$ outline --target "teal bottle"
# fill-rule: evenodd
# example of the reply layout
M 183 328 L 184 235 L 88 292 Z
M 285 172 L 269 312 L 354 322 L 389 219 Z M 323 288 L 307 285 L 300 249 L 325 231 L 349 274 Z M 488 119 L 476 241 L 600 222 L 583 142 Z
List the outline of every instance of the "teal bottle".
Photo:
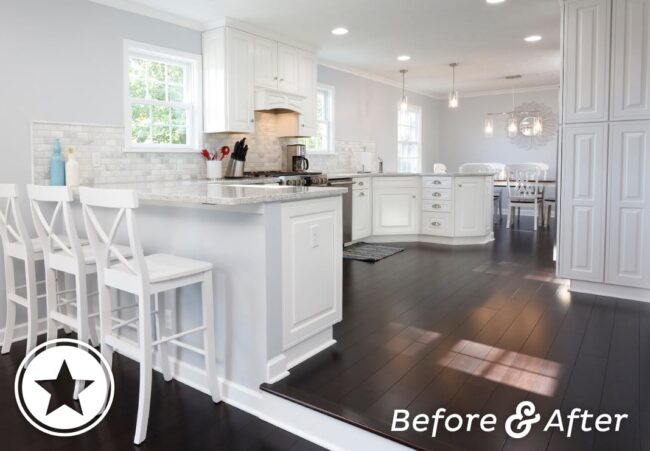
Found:
M 53 147 L 53 152 L 51 157 L 50 178 L 50 185 L 55 186 L 65 186 L 65 161 L 61 153 L 61 146 L 60 141 L 57 137 L 54 142 Z

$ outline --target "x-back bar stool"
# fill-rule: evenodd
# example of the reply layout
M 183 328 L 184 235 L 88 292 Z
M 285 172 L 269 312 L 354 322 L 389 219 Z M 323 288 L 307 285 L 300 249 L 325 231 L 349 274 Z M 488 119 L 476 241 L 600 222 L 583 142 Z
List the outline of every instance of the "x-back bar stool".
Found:
M 155 346 L 161 349 L 163 373 L 166 381 L 171 379 L 166 347 L 170 343 L 198 353 L 204 356 L 209 386 L 212 398 L 215 403 L 220 401 L 216 369 L 212 275 L 212 263 L 163 254 L 144 255 L 136 226 L 135 211 L 139 205 L 136 192 L 131 190 L 98 189 L 81 187 L 79 191 L 87 234 L 97 256 L 100 310 L 100 330 L 103 356 L 111 363 L 114 350 L 140 362 L 140 381 L 137 417 L 134 444 L 141 444 L 146 437 L 149 414 L 151 391 L 153 354 Z M 157 328 L 158 336 L 156 340 L 152 339 L 152 315 L 156 315 L 158 325 L 163 312 L 159 308 L 157 294 L 193 284 L 201 284 L 202 322 L 201 326 L 166 337 L 161 336 L 161 327 Z M 138 306 L 137 322 L 138 326 L 138 344 L 133 343 L 118 334 L 119 329 L 133 322 L 129 320 L 115 322 L 111 315 L 112 307 L 111 290 L 118 290 L 132 294 L 137 298 Z M 124 220 L 132 258 L 128 258 L 113 244 L 118 230 Z M 96 211 L 102 209 L 115 213 L 108 234 L 96 215 Z M 203 349 L 188 345 L 179 339 L 194 333 L 202 333 L 204 342 Z M 151 310 L 151 296 L 156 299 L 156 310 Z

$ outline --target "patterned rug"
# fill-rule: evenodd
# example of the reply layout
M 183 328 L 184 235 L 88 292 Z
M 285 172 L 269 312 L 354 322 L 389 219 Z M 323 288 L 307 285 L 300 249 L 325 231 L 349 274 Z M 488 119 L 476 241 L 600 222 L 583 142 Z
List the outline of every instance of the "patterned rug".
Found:
M 388 246 L 384 246 L 364 243 L 355 243 L 344 248 L 343 254 L 343 258 L 346 259 L 358 260 L 373 263 L 400 252 L 404 251 L 404 248 L 400 248 Z

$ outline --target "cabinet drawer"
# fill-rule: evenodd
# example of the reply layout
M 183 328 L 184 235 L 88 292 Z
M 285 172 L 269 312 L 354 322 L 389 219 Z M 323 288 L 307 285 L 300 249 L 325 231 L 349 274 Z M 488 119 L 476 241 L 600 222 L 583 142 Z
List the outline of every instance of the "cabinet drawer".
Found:
M 367 189 L 370 187 L 371 183 L 371 178 L 369 177 L 363 177 L 361 178 L 353 178 L 354 185 L 353 186 L 353 190 L 358 190 Z
M 441 200 L 452 201 L 452 191 L 449 189 L 423 189 L 423 200 Z
M 451 177 L 423 177 L 423 188 L 447 188 L 451 187 Z
M 423 211 L 438 211 L 451 212 L 452 203 L 450 201 L 434 200 L 424 200 L 423 203 Z
M 419 185 L 419 178 L 417 177 L 404 176 L 404 177 L 379 176 L 377 177 L 373 177 L 373 186 L 379 188 L 417 188 Z
M 424 213 L 422 217 L 422 226 L 421 233 L 427 235 L 448 236 L 452 236 L 453 230 L 452 217 L 452 213 Z

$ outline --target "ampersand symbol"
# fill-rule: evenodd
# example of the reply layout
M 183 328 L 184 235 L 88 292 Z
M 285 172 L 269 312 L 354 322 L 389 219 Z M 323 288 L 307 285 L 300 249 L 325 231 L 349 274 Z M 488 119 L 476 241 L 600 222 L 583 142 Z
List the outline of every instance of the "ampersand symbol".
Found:
M 513 438 L 518 439 L 525 437 L 530 432 L 532 425 L 540 421 L 540 414 L 535 414 L 535 407 L 533 403 L 529 401 L 524 401 L 519 403 L 516 409 L 516 413 L 508 417 L 505 424 L 506 431 L 509 436 Z

